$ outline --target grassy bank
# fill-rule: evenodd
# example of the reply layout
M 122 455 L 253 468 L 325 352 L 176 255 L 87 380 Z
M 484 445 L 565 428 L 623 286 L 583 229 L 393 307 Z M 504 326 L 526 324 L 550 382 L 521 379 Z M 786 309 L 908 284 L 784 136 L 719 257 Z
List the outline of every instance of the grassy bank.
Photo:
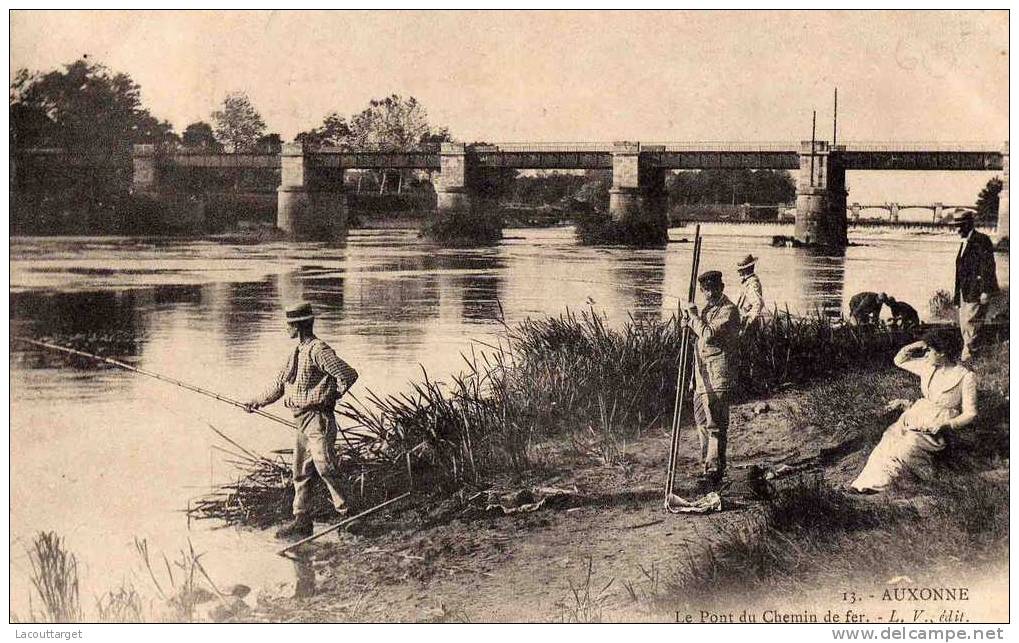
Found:
M 624 443 L 639 438 L 644 432 L 669 425 L 673 411 L 681 330 L 674 321 L 632 321 L 617 329 L 606 327 L 604 319 L 594 313 L 567 313 L 559 317 L 529 320 L 507 330 L 500 346 L 481 346 L 465 358 L 465 371 L 440 383 L 426 376 L 401 395 L 377 396 L 369 392 L 350 397 L 339 409 L 347 435 L 340 443 L 346 475 L 361 503 L 370 504 L 407 489 L 426 491 L 436 499 L 448 498 L 465 487 L 480 486 L 503 477 L 526 478 L 555 465 L 562 449 L 598 455 L 605 462 L 613 461 Z M 896 349 L 912 337 L 880 328 L 859 328 L 836 324 L 823 317 L 798 318 L 776 314 L 741 345 L 737 358 L 747 384 L 736 396 L 745 399 L 804 384 L 850 370 L 864 370 L 886 365 Z M 194 516 L 224 519 L 228 522 L 266 526 L 288 516 L 291 494 L 288 465 L 283 456 L 270 459 L 233 450 L 242 467 L 240 479 L 194 505 Z
M 860 472 L 868 455 L 900 411 L 884 408 L 887 398 L 915 399 L 918 395 L 917 378 L 896 369 L 843 376 L 811 388 L 800 395 L 797 429 L 808 435 L 820 428 L 838 448 L 808 476 L 798 476 L 780 483 L 773 501 L 752 509 L 738 521 L 725 525 L 707 554 L 669 572 L 660 592 L 650 602 L 659 609 L 712 604 L 744 605 L 754 593 L 767 587 L 769 596 L 798 597 L 834 581 L 850 587 L 854 579 L 887 579 L 899 574 L 928 575 L 943 567 L 949 576 L 1007 560 L 1009 511 L 1008 342 L 995 346 L 972 364 L 979 382 L 979 418 L 974 424 L 949 435 L 950 445 L 933 460 L 934 471 L 913 471 L 886 493 L 863 497 L 845 493 L 846 485 Z

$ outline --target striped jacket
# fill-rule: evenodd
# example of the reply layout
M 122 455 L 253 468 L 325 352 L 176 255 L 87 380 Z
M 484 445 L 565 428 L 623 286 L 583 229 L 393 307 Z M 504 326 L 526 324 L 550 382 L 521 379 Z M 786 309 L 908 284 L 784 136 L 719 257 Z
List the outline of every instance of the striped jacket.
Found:
M 313 336 L 310 340 L 299 344 L 283 366 L 270 387 L 252 403 L 255 408 L 263 407 L 282 398 L 285 406 L 296 414 L 313 409 L 332 410 L 337 400 L 348 391 L 358 378 L 357 372 L 338 356 L 326 342 Z

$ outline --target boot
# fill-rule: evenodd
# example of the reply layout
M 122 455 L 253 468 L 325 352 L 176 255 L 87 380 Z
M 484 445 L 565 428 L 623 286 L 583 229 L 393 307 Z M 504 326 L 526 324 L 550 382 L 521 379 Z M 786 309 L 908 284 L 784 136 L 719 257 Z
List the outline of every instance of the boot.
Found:
M 306 537 L 312 535 L 313 531 L 313 521 L 306 513 L 295 514 L 294 520 L 280 529 L 276 533 L 276 537 L 280 539 L 297 539 Z

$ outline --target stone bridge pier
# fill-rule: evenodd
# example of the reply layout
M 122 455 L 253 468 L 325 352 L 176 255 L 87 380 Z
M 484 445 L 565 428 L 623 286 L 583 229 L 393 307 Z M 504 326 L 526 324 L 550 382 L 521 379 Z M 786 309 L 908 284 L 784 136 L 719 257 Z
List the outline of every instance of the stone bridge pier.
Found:
M 346 230 L 348 212 L 346 195 L 341 175 L 338 180 L 321 180 L 316 176 L 301 143 L 288 143 L 283 145 L 280 156 L 280 172 L 281 182 L 277 192 L 277 228 L 298 239 L 327 239 L 342 233 Z
M 847 205 L 846 172 L 839 160 L 837 147 L 834 151 L 826 141 L 801 142 L 799 156 L 799 169 L 797 180 L 796 214 L 794 235 L 797 241 L 810 245 L 842 248 L 848 244 L 847 231 Z
M 434 180 L 434 185 L 436 193 L 436 209 L 440 212 L 447 212 L 470 209 L 477 196 L 471 188 L 475 187 L 470 179 L 475 176 L 474 168 L 469 167 L 470 163 L 465 143 L 449 143 L 443 142 L 440 148 L 440 171 Z
M 641 144 L 637 142 L 615 142 L 612 149 L 612 184 L 609 194 L 609 213 L 613 221 L 621 223 L 635 223 L 648 224 L 652 228 L 659 228 L 663 239 L 667 236 L 668 221 L 666 211 L 667 201 L 667 194 L 665 190 L 665 170 L 653 164 L 649 155 L 643 154 Z M 663 151 L 650 146 L 644 146 L 643 151 L 648 152 Z
M 851 217 L 854 222 L 858 222 L 860 218 L 862 209 L 860 204 L 858 202 L 854 202 L 850 207 L 850 213 Z

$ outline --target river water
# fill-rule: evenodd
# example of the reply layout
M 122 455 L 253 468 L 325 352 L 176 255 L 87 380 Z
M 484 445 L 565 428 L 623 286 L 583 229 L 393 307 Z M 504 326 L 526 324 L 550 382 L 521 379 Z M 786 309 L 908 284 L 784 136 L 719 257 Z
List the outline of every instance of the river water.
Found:
M 661 250 L 578 247 L 569 228 L 506 230 L 507 238 L 493 248 L 453 250 L 435 248 L 408 230 L 353 231 L 344 244 L 284 243 L 245 245 L 198 241 L 115 238 L 16 238 L 11 240 L 11 332 L 31 336 L 111 331 L 126 332 L 137 338 L 138 354 L 124 357 L 133 364 L 244 400 L 266 386 L 291 349 L 281 316 L 282 304 L 303 298 L 312 301 L 319 315 L 316 331 L 362 374 L 356 389 L 398 393 L 423 372 L 440 379 L 458 371 L 473 339 L 496 341 L 503 325 L 529 317 L 593 308 L 617 325 L 631 316 L 659 318 L 671 315 L 688 282 L 692 244 L 676 242 Z M 39 530 L 57 530 L 81 560 L 84 602 L 126 580 L 146 589 L 133 538 L 147 538 L 151 550 L 171 557 L 191 540 L 214 580 L 260 587 L 291 578 L 292 563 L 277 556 L 270 533 L 187 522 L 182 510 L 208 486 L 231 479 L 233 469 L 213 447 L 220 443 L 207 425 L 213 425 L 253 451 L 291 447 L 289 429 L 160 382 L 115 369 L 77 370 L 28 346 L 11 346 L 11 610 L 26 615 L 29 569 L 26 548 Z M 707 225 L 700 269 L 721 269 L 732 291 L 736 286 L 735 263 L 749 252 L 759 257 L 758 270 L 769 305 L 796 312 L 840 313 L 851 295 L 862 290 L 883 291 L 913 304 L 925 318 L 929 297 L 938 289 L 951 290 L 958 239 L 950 234 L 921 234 L 887 230 L 850 231 L 855 244 L 842 256 L 826 256 L 802 249 L 770 247 L 771 234 L 791 234 L 789 227 Z M 999 279 L 1008 284 L 1008 255 L 997 255 Z M 672 229 L 672 240 L 692 239 L 692 227 Z

